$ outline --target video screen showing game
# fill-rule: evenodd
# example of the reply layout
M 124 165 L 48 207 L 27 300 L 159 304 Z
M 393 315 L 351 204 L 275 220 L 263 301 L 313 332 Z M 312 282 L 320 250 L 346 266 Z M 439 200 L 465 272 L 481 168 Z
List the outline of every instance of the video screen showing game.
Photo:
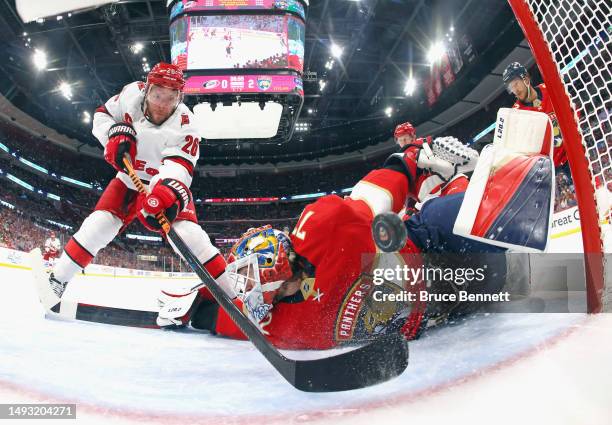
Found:
M 169 18 L 173 19 L 180 14 L 184 12 L 206 11 L 225 10 L 279 10 L 297 14 L 305 21 L 305 8 L 301 1 L 297 0 L 199 0 L 195 1 L 191 0 L 178 0 L 172 7 Z M 304 2 L 307 6 L 309 2 Z
M 170 25 L 171 49 L 172 62 L 184 69 L 191 70 L 224 69 L 290 69 L 303 73 L 305 34 L 305 25 L 300 19 L 290 15 L 222 15 L 220 16 L 185 16 L 177 19 Z

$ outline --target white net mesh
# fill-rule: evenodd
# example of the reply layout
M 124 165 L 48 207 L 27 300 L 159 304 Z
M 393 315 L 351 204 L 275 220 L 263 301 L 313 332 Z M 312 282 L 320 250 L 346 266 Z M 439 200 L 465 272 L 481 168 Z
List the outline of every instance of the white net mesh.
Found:
M 611 122 L 612 110 L 612 101 L 610 95 L 612 87 L 612 56 L 611 52 L 612 22 L 610 0 L 524 0 L 531 12 L 544 37 L 577 115 L 577 123 L 582 139 L 588 162 L 602 233 L 602 244 L 606 253 L 612 252 L 612 233 L 610 229 L 612 192 L 612 126 Z M 609 310 L 612 305 L 612 282 L 607 278 L 603 296 L 604 310 Z

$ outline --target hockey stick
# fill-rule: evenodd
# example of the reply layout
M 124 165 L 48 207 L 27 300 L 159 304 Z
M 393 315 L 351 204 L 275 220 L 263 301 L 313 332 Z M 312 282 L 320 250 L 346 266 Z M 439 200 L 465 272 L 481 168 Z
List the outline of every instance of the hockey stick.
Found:
M 29 252 L 27 258 L 33 274 L 36 290 L 47 317 L 51 317 L 66 320 L 77 320 L 132 327 L 153 328 L 159 328 L 156 322 L 158 312 L 113 307 L 84 303 L 71 299 L 59 298 L 51 289 L 48 283 L 49 274 L 43 269 L 43 261 L 40 249 L 36 248 Z
M 350 390 L 369 386 L 386 381 L 401 374 L 408 366 L 408 342 L 398 333 L 386 335 L 362 347 L 333 356 L 312 360 L 295 360 L 287 358 L 274 347 L 263 335 L 257 325 L 244 315 L 220 287 L 177 233 L 172 228 L 161 212 L 156 216 L 168 238 L 209 290 L 215 299 L 240 329 L 267 360 L 291 385 L 300 390 L 310 392 L 326 392 Z M 139 192 L 146 194 L 147 190 L 135 172 L 127 155 L 123 160 L 130 178 Z

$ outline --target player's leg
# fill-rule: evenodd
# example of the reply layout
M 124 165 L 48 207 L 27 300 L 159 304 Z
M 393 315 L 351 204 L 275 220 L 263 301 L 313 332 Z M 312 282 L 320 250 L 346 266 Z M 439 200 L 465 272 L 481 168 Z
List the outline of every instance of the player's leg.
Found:
M 197 222 L 193 201 L 189 206 L 177 216 L 177 220 L 173 223 L 172 227 L 219 285 L 231 298 L 235 297 L 233 286 L 225 271 L 226 261 L 215 246 L 211 242 L 208 235 Z M 157 322 L 161 327 L 184 325 L 188 323 L 193 312 L 202 300 L 213 300 L 212 294 L 203 286 L 197 293 L 192 293 L 189 287 L 179 288 L 163 288 L 159 297 L 160 313 Z M 173 305 L 181 308 L 171 312 L 161 308 L 171 300 Z M 180 255 L 175 246 L 169 241 L 174 250 Z
M 455 235 L 452 230 L 464 197 L 464 193 L 456 193 L 450 195 L 429 200 L 424 204 L 419 212 L 405 221 L 408 238 L 422 251 L 430 253 L 463 253 L 467 252 L 474 253 L 483 253 L 504 252 L 505 249 L 481 242 Z
M 132 210 L 136 199 L 136 192 L 130 190 L 118 179 L 113 179 L 103 193 L 94 210 L 83 222 L 81 226 L 66 245 L 49 278 L 49 283 L 56 294 L 60 299 L 66 287 L 74 275 L 91 263 L 98 251 L 108 245 L 119 232 L 125 223 L 129 223 L 133 218 Z

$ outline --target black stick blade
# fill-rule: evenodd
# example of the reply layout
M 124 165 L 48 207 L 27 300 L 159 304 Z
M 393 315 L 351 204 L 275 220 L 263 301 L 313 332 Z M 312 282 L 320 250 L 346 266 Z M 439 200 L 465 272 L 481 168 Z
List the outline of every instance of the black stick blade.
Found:
M 409 355 L 408 343 L 401 334 L 391 334 L 380 338 L 366 346 L 336 356 L 307 361 L 297 362 L 293 384 L 297 389 L 307 392 L 329 392 L 353 390 L 366 387 L 387 381 L 399 375 L 407 368 Z

